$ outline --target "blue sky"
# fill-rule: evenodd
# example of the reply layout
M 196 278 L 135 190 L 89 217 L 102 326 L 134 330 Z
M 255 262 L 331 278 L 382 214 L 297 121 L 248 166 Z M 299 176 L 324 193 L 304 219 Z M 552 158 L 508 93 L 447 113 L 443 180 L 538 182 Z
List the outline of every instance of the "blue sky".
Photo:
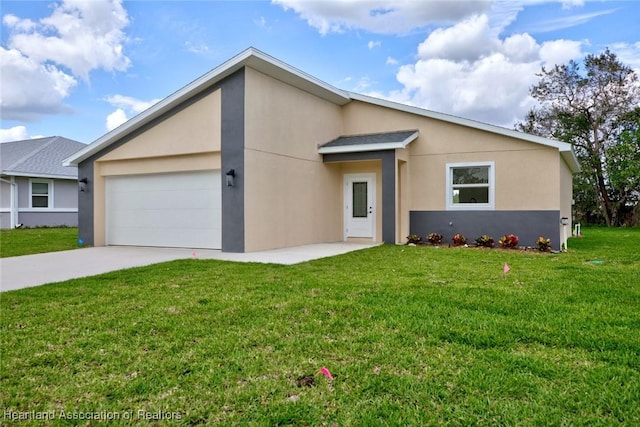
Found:
M 1 5 L 1 141 L 58 135 L 88 143 L 247 48 L 252 46 L 336 87 L 511 128 L 535 103 L 527 93 L 541 67 L 581 59 L 588 53 L 600 53 L 608 46 L 622 61 L 640 72 L 640 1 L 555 1 L 533 0 L 509 1 L 432 1 L 418 0 L 302 1 L 296 0 L 254 1 L 177 1 L 64 0 L 60 1 L 3 1 Z

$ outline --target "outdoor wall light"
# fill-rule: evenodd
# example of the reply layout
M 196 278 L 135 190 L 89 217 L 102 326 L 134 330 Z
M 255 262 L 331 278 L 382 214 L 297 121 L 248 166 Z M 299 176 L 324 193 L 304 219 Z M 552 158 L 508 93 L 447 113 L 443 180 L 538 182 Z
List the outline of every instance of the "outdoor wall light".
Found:
M 226 185 L 229 186 L 233 186 L 234 184 L 235 171 L 234 169 L 230 169 L 226 174 Z
M 83 178 L 78 181 L 79 186 L 79 190 L 82 192 L 85 192 L 87 187 L 88 181 L 87 177 Z
M 568 217 L 562 217 L 561 219 L 561 223 L 564 227 L 565 226 L 569 224 L 569 220 Z

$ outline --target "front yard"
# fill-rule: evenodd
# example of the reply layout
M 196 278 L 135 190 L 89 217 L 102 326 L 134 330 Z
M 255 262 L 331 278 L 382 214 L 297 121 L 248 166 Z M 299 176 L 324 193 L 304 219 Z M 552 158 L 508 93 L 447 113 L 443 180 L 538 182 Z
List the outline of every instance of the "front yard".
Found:
M 429 425 L 437 424 L 578 425 L 640 425 L 640 229 L 594 229 L 585 229 L 583 239 L 569 239 L 570 253 L 561 255 L 458 248 L 384 246 L 294 266 L 247 264 L 189 259 L 2 294 L 0 394 L 5 425 L 11 416 L 28 418 L 24 424 L 42 425 L 32 417 L 45 413 L 53 416 L 45 424 L 63 423 L 69 417 L 97 418 L 93 426 L 110 417 L 117 424 L 132 424 L 154 417 L 162 424 L 291 425 Z M 335 379 L 320 375 L 301 381 L 302 377 L 315 374 L 326 366 Z
M 75 227 L 41 227 L 39 228 L 13 229 L 4 229 L 0 230 L 0 257 L 8 257 L 75 249 L 82 247 L 78 242 L 78 229 Z

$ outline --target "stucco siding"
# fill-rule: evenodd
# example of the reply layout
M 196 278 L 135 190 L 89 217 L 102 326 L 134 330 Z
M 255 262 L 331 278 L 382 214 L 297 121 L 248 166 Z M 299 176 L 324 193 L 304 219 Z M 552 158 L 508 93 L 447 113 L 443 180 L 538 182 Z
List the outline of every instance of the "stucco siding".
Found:
M 318 162 L 304 161 L 276 154 L 246 150 L 245 155 L 246 178 L 245 187 L 245 250 L 248 252 L 276 248 L 342 240 L 340 219 L 341 201 L 339 192 L 340 184 L 340 176 L 335 169 Z
M 345 109 L 345 129 L 348 134 L 391 131 L 405 129 L 418 129 L 421 135 L 408 146 L 408 179 L 410 183 L 408 204 L 410 210 L 446 210 L 446 163 L 479 162 L 495 162 L 495 210 L 559 210 L 559 167 L 560 157 L 557 149 L 455 124 L 432 119 L 360 102 L 351 102 Z
M 322 158 L 317 151 L 317 146 L 342 135 L 342 113 L 340 107 L 304 91 L 293 87 L 250 68 L 246 68 L 245 149 L 284 155 L 296 158 L 321 162 Z
M 341 177 L 336 168 L 325 165 L 317 151 L 317 145 L 328 141 L 340 135 L 342 130 L 341 107 L 274 79 L 250 68 L 246 68 L 244 180 L 245 232 L 245 251 L 252 251 L 307 244 L 342 240 L 340 185 Z
M 164 120 L 110 152 L 101 157 L 101 161 L 181 155 L 207 152 L 220 151 L 221 143 L 221 90 L 217 90 Z
M 470 244 L 473 240 L 483 234 L 493 236 L 496 246 L 501 236 L 512 233 L 519 237 L 519 245 L 532 247 L 539 236 L 551 239 L 551 243 L 554 249 L 560 249 L 560 233 L 558 228 L 559 218 L 559 211 L 547 210 L 533 210 L 529 211 L 521 210 L 514 211 L 412 211 L 410 215 L 411 221 L 411 233 L 419 235 L 424 239 L 428 233 L 434 232 L 443 235 L 446 244 L 452 243 L 453 234 L 460 233 L 466 236 Z

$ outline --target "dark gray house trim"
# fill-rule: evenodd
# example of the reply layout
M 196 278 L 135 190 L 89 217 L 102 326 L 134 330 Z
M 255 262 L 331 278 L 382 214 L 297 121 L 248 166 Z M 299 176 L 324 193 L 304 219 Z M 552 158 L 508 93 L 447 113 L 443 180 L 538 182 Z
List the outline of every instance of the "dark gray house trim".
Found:
M 382 240 L 384 243 L 395 244 L 395 238 L 396 223 L 395 192 L 396 187 L 395 178 L 395 171 L 396 161 L 395 150 L 385 150 L 381 151 L 371 151 L 348 153 L 323 154 L 323 163 L 350 161 L 377 160 L 382 160 L 382 200 L 377 204 L 382 206 Z
M 244 178 L 245 174 L 244 159 L 245 136 L 244 131 L 245 118 L 244 114 L 245 108 L 245 69 L 243 68 L 223 81 L 222 100 L 222 140 L 221 144 L 222 186 L 222 252 L 245 252 L 244 205 Z M 231 170 L 235 171 L 234 186 L 226 186 L 226 174 Z
M 450 243 L 453 235 L 457 233 L 463 233 L 469 242 L 483 234 L 493 236 L 497 246 L 499 238 L 506 234 L 516 234 L 519 238 L 519 244 L 523 246 L 533 246 L 538 237 L 542 236 L 551 239 L 551 243 L 554 249 L 560 249 L 560 211 L 548 210 L 550 211 L 410 211 L 410 233 L 419 235 L 424 239 L 428 233 L 434 232 L 444 236 L 445 243 Z

